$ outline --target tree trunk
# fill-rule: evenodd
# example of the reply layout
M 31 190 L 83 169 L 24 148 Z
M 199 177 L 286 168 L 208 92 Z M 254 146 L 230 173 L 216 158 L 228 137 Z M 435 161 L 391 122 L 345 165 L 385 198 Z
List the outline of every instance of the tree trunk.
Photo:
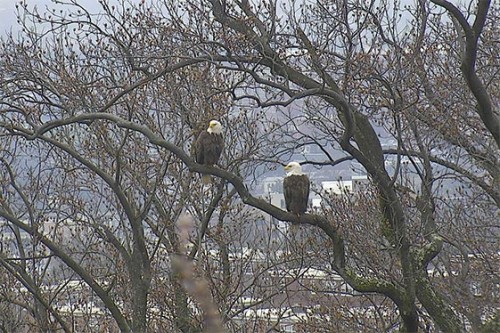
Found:
M 414 304 L 408 304 L 408 309 L 399 309 L 402 322 L 402 326 L 400 330 L 400 332 L 409 333 L 414 333 L 418 332 L 418 327 L 419 317 Z
M 455 313 L 448 303 L 443 300 L 442 297 L 435 292 L 432 287 L 429 280 L 425 277 L 423 272 L 420 272 L 417 278 L 418 285 L 417 292 L 417 297 L 420 302 L 434 321 L 443 332 L 452 333 L 459 333 L 463 332 L 460 322 L 456 316 Z
M 138 255 L 139 251 L 132 252 L 132 264 L 129 272 L 131 279 L 131 283 L 133 290 L 133 299 L 131 300 L 132 306 L 132 331 L 135 333 L 146 333 L 147 329 L 147 302 L 151 279 L 149 262 L 143 262 L 141 255 Z

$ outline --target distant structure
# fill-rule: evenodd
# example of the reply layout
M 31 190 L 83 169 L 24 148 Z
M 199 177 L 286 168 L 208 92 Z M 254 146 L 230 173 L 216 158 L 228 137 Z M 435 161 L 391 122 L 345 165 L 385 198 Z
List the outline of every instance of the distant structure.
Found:
M 353 175 L 350 180 L 341 180 L 343 179 L 329 181 L 325 181 L 321 182 L 321 186 L 322 192 L 331 195 L 337 195 L 339 196 L 366 192 L 369 181 L 367 175 Z M 318 194 L 312 200 L 312 208 L 320 208 L 322 199 Z

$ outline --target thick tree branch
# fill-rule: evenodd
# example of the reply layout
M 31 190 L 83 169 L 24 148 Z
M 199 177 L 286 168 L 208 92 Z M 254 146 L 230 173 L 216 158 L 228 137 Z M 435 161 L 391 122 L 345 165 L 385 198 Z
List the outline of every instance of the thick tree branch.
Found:
M 464 16 L 456 6 L 445 0 L 430 0 L 434 3 L 446 9 L 454 19 L 456 19 L 462 28 L 465 34 L 465 52 L 462 58 L 461 66 L 461 70 L 466 80 L 468 86 L 478 102 L 477 111 L 483 123 L 492 135 L 498 147 L 500 148 L 500 117 L 493 108 L 490 96 L 484 84 L 477 74 L 476 69 L 476 63 L 479 38 L 485 23 L 490 4 L 490 0 L 479 0 L 476 13 L 476 17 L 472 28 Z
M 426 275 L 426 270 L 419 270 L 416 277 L 419 288 L 417 288 L 417 298 L 423 306 L 432 317 L 443 332 L 458 333 L 464 332 L 458 319 L 454 310 L 444 298 L 435 291 Z
M 243 202 L 255 207 L 271 215 L 280 220 L 290 222 L 308 224 L 320 227 L 330 236 L 336 235 L 336 226 L 331 225 L 331 223 L 321 216 L 312 214 L 307 214 L 300 216 L 284 211 L 279 208 L 268 203 L 265 200 L 252 196 L 241 178 L 236 175 L 222 169 L 215 167 L 209 167 L 196 163 L 184 150 L 159 136 L 147 127 L 121 118 L 115 115 L 108 113 L 87 113 L 74 116 L 69 118 L 56 120 L 48 122 L 40 127 L 31 136 L 25 131 L 21 134 L 31 140 L 39 138 L 64 148 L 64 144 L 57 142 L 44 135 L 46 133 L 54 128 L 76 123 L 84 123 L 95 120 L 105 120 L 113 122 L 119 127 L 133 130 L 141 133 L 146 136 L 151 143 L 164 148 L 176 155 L 191 171 L 210 174 L 227 180 L 235 187 L 243 201 Z M 92 167 L 91 163 L 77 155 L 73 156 L 83 163 Z M 110 178 L 105 173 L 102 177 Z M 115 186 L 111 179 L 107 180 Z

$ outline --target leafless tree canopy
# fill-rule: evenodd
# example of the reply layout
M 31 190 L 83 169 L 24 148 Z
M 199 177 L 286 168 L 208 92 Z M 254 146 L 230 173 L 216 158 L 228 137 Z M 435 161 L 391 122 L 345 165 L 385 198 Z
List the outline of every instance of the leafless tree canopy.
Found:
M 397 0 L 290 1 L 98 0 L 94 4 L 73 0 L 54 0 L 46 5 L 25 0 L 17 2 L 18 25 L 0 39 L 0 332 L 268 332 L 292 330 L 298 332 L 438 332 L 492 332 L 499 328 L 498 246 L 500 207 L 500 6 L 497 1 Z M 354 168 L 371 180 L 361 192 L 333 195 L 312 184 L 322 202 L 301 216 L 286 212 L 255 191 L 261 177 L 298 158 L 307 170 L 336 177 L 339 167 Z M 192 142 L 213 118 L 224 125 L 225 149 L 219 166 L 203 166 L 193 160 Z M 200 173 L 211 174 L 216 181 L 208 187 L 201 184 Z M 277 225 L 291 225 L 287 233 L 280 232 Z M 306 305 L 300 315 L 294 310 L 300 302 Z

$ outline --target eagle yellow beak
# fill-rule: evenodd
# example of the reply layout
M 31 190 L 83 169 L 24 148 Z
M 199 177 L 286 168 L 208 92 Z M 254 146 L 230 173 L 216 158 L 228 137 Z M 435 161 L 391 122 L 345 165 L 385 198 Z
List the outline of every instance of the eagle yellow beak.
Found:
M 283 168 L 286 170 L 290 169 L 290 167 L 291 166 L 287 165 Z

